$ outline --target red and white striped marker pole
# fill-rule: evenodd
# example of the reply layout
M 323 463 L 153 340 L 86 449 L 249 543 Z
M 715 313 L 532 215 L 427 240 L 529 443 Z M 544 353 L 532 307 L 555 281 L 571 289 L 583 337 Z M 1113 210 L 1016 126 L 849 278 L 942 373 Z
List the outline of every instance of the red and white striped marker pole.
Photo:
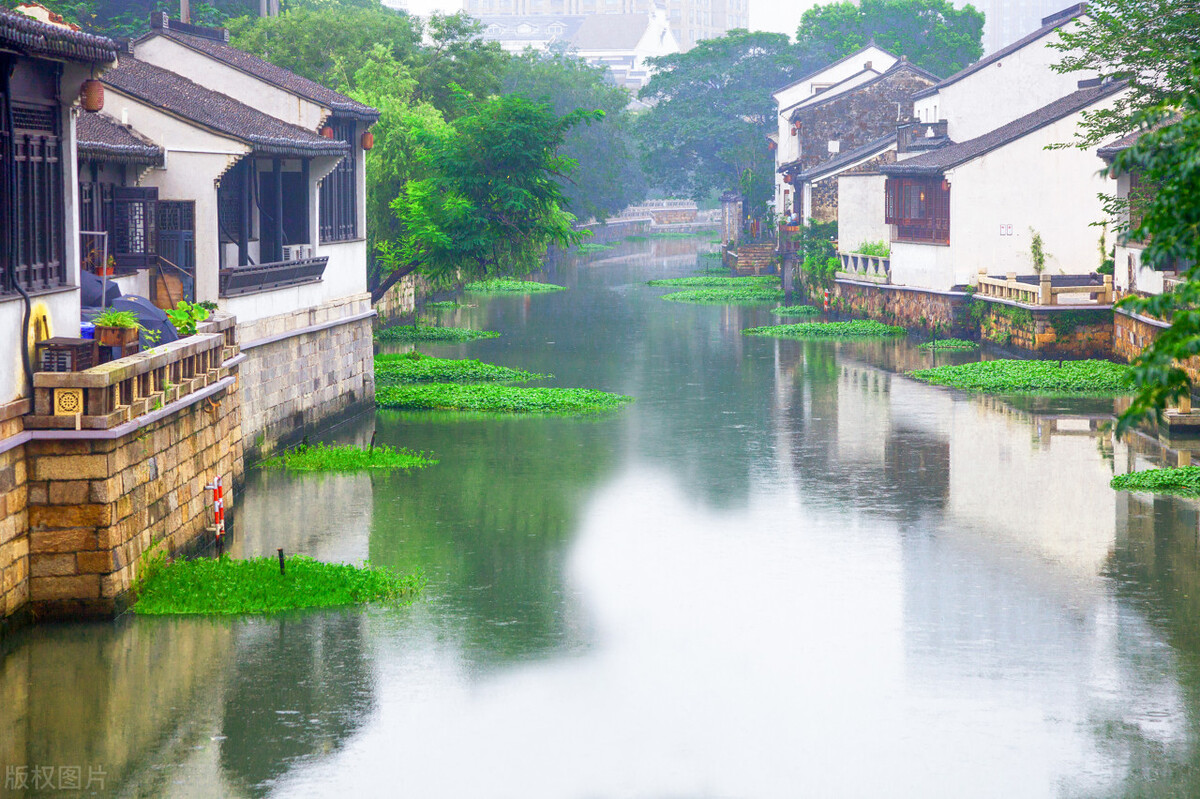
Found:
M 824 291 L 824 312 L 828 313 L 830 310 L 830 294 L 829 289 L 826 288 Z
M 213 483 L 206 486 L 206 489 L 212 491 L 213 515 L 213 530 L 219 543 L 222 540 L 225 533 L 225 512 L 223 494 L 222 478 L 218 475 L 214 479 Z

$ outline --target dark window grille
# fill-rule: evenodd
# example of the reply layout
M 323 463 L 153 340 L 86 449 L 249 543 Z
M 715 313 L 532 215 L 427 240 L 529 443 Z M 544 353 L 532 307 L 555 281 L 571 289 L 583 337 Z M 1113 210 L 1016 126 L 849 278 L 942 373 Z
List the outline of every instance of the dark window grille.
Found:
M 243 210 L 244 187 L 249 168 L 254 162 L 250 159 L 244 159 L 228 170 L 221 180 L 218 190 L 218 223 L 220 239 L 224 242 L 237 242 Z
M 950 187 L 942 178 L 889 178 L 886 183 L 886 222 L 895 226 L 895 240 L 948 245 L 950 233 Z
M 110 246 L 118 269 L 134 269 L 150 267 L 156 263 L 157 187 L 113 187 L 113 222 L 110 232 Z
M 357 184 L 356 165 L 357 143 L 354 139 L 356 126 L 354 120 L 341 120 L 331 119 L 328 123 L 333 129 L 335 139 L 349 143 L 350 151 L 322 181 L 319 196 L 319 216 L 320 238 L 322 242 L 351 240 L 358 237 L 356 189 Z
M 15 261 L 9 265 L 16 282 L 27 290 L 41 290 L 66 284 L 62 147 L 59 131 L 59 114 L 56 106 L 42 106 L 13 102 L 14 127 L 11 136 L 5 135 L 3 145 L 12 148 L 15 174 L 15 196 L 2 198 L 16 224 Z M 5 280 L 0 286 L 1 291 L 8 286 Z

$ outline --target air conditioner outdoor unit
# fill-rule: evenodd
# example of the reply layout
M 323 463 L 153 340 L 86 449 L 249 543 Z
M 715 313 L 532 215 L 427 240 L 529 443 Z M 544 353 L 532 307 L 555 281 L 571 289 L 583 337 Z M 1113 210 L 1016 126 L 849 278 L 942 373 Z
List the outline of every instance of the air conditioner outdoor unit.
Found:
M 283 245 L 283 260 L 288 261 L 294 261 L 303 260 L 312 257 L 313 250 L 312 245 L 306 244 L 298 244 L 294 245 Z

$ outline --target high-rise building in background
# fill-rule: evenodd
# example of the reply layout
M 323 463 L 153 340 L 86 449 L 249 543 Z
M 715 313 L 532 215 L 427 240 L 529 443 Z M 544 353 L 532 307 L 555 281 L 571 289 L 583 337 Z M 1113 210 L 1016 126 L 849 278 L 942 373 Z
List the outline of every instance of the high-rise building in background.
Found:
M 1041 27 L 1042 19 L 1073 5 L 1067 0 L 955 0 L 955 5 L 960 8 L 969 4 L 986 15 L 983 45 L 985 55 L 992 53 L 1020 39 Z
M 700 40 L 722 36 L 728 30 L 749 27 L 748 0 L 463 0 L 464 11 L 476 17 L 515 16 L 536 16 L 612 14 L 648 14 L 655 5 L 665 11 L 673 34 L 683 50 L 690 49 Z

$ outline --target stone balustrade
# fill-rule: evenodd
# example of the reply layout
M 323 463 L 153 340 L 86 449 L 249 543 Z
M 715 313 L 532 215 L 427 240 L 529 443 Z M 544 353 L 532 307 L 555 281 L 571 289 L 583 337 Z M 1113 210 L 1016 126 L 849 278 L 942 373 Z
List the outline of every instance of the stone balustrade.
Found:
M 1067 305 L 1111 305 L 1113 301 L 1113 276 L 1069 275 L 1053 276 L 1045 274 L 1030 276 L 1018 276 L 1014 273 L 1009 273 L 1003 278 L 988 277 L 985 270 L 980 270 L 977 280 L 976 296 L 1001 299 L 1032 306 L 1053 306 L 1064 304 L 1059 300 L 1066 295 L 1076 295 Z M 1077 295 L 1088 295 L 1081 299 Z
M 60 429 L 107 430 L 170 404 L 227 376 L 230 370 L 225 364 L 237 355 L 236 320 L 229 314 L 218 314 L 199 325 L 197 334 L 78 372 L 39 372 L 34 374 L 34 411 L 24 419 L 25 429 Z
M 840 261 L 841 268 L 836 277 L 885 284 L 891 284 L 891 266 L 889 257 L 866 255 L 859 253 L 839 253 L 838 257 Z

